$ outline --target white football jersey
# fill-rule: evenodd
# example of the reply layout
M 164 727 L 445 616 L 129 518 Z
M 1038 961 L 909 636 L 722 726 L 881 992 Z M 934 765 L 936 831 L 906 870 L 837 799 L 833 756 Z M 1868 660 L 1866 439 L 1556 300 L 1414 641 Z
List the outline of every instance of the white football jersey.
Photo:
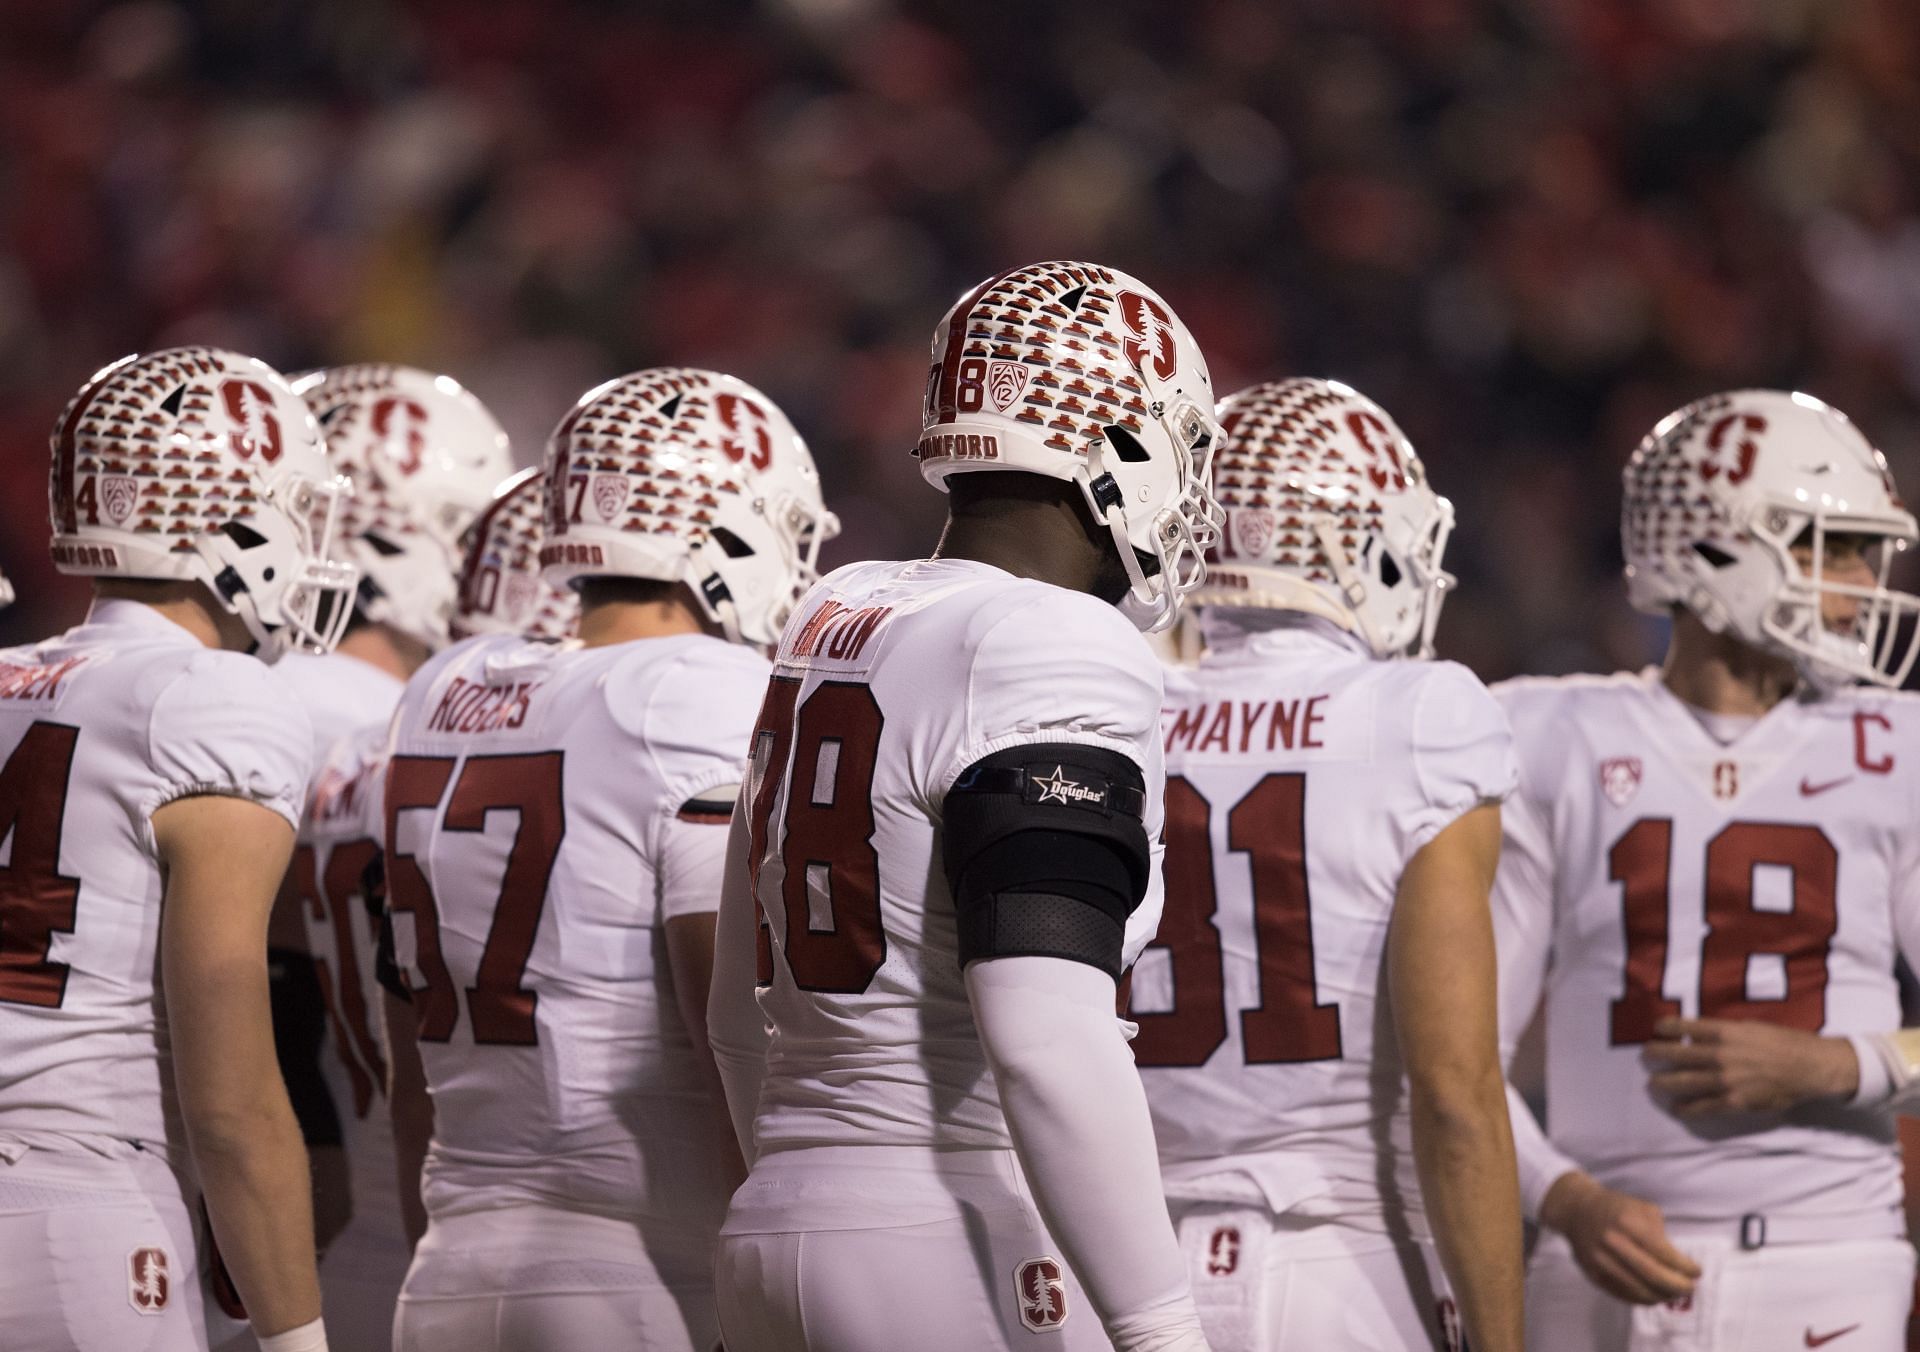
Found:
M 1671 1218 L 1720 1221 L 1748 1215 L 1880 1213 L 1900 1202 L 1899 1162 L 1888 1115 L 1828 1104 L 1684 1123 L 1653 1098 L 1639 1053 L 1663 1016 L 1756 1019 L 1837 1036 L 1897 1028 L 1896 958 L 1920 959 L 1920 700 L 1861 688 L 1818 700 L 1784 700 L 1728 745 L 1715 740 L 1651 669 L 1640 674 L 1513 681 L 1494 688 L 1515 729 L 1522 786 L 1509 805 L 1495 912 L 1501 950 L 1503 1040 L 1511 1045 L 1545 993 L 1548 1134 L 1558 1148 L 1606 1185 L 1657 1202 Z
M 1012 1143 L 975 1026 L 958 956 L 957 919 L 942 863 L 940 827 L 945 796 L 965 768 L 991 753 L 1021 745 L 1067 743 L 1108 748 L 1136 762 L 1145 776 L 1149 839 L 1160 836 L 1163 769 L 1156 728 L 1161 670 L 1140 634 L 1111 606 L 1091 597 L 964 560 L 859 563 L 817 583 L 787 624 L 755 736 L 748 810 L 750 866 L 763 919 L 759 999 L 772 1031 L 754 1136 L 759 1152 L 812 1145 L 881 1144 L 1008 1149 Z M 1125 961 L 1132 962 L 1159 924 L 1158 882 L 1126 925 Z
M 270 670 L 308 715 L 313 735 L 312 772 L 317 776 L 336 746 L 376 722 L 383 726 L 398 701 L 403 682 L 389 672 L 349 654 L 336 652 L 320 655 L 299 652 L 286 654 Z
M 540 1201 L 616 1215 L 648 1215 L 717 1228 L 727 1200 L 713 1073 L 702 1067 L 676 1003 L 662 930 L 671 917 L 717 910 L 729 819 L 769 668 L 754 651 L 699 634 L 587 648 L 491 635 L 455 645 L 415 674 L 396 713 L 384 800 L 387 875 L 396 959 L 412 988 L 421 1055 L 436 1111 L 422 1186 L 431 1215 Z
M 194 794 L 223 794 L 256 801 L 296 825 L 311 752 L 306 716 L 252 656 L 210 649 L 150 607 L 128 600 L 97 601 L 87 621 L 55 639 L 0 652 L 0 975 L 0 1134 L 43 1132 L 105 1135 L 165 1150 L 178 1146 L 163 994 L 157 989 L 162 872 L 149 818 L 164 804 Z
M 1151 1104 L 1169 1197 L 1206 1196 L 1225 1173 L 1244 1176 L 1272 1210 L 1333 1214 L 1361 1223 L 1390 1211 L 1419 1215 L 1402 1070 L 1382 983 L 1388 930 L 1402 872 L 1418 850 L 1467 811 L 1510 794 L 1517 773 L 1505 718 L 1476 676 L 1452 662 L 1375 660 L 1359 642 L 1327 622 L 1303 617 L 1260 633 L 1209 620 L 1209 647 L 1197 667 L 1169 673 L 1162 722 L 1168 772 L 1166 913 L 1158 937 L 1135 969 L 1130 1010 L 1141 1027 L 1134 1048 Z

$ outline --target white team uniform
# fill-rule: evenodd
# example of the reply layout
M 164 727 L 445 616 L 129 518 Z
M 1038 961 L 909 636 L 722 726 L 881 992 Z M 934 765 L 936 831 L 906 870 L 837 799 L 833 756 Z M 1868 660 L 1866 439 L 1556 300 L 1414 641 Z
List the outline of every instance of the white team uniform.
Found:
M 0 1345 L 36 1352 L 182 1352 L 206 1346 L 189 1159 L 176 1113 L 158 960 L 162 878 L 150 816 L 181 796 L 220 794 L 249 798 L 296 824 L 308 770 L 309 726 L 256 659 L 209 648 L 146 605 L 118 600 L 97 602 L 86 623 L 42 644 L 0 652 L 0 921 Z
M 341 1348 L 385 1351 L 409 1254 L 398 1205 L 396 1164 L 384 1089 L 384 1054 L 379 1045 L 378 994 L 372 982 L 373 923 L 359 885 L 368 851 L 377 849 L 378 823 L 367 819 L 362 805 L 403 681 L 353 655 L 290 653 L 273 665 L 272 675 L 307 714 L 313 729 L 314 756 L 298 843 L 279 904 L 297 910 L 326 1008 L 320 1062 L 327 1091 L 340 1123 L 352 1210 L 349 1222 L 329 1243 L 320 1261 L 323 1307 L 331 1341 Z M 246 1352 L 254 1346 L 251 1326 L 222 1308 L 225 1297 L 207 1309 L 212 1352 Z M 276 912 L 273 944 L 288 919 Z
M 1156 727 L 1161 671 L 1141 637 L 1111 605 L 969 560 L 861 563 L 835 572 L 811 590 L 786 626 L 756 738 L 747 815 L 760 909 L 765 916 L 759 1001 L 772 1032 L 754 1127 L 757 1161 L 728 1213 L 716 1276 L 730 1352 L 806 1346 L 860 1352 L 866 1349 L 1107 1348 L 1107 1339 L 1034 1208 L 975 1026 L 958 955 L 957 918 L 940 859 L 943 800 L 964 769 L 1011 746 L 1058 743 L 1103 747 L 1133 759 L 1145 776 L 1149 839 L 1160 835 L 1163 771 Z M 1157 882 L 1126 925 L 1125 960 L 1132 962 L 1159 924 Z
M 397 1298 L 411 1256 L 399 1206 L 396 1157 L 386 1093 L 386 1067 L 380 991 L 373 970 L 380 920 L 367 896 L 365 879 L 380 854 L 376 786 L 384 771 L 389 706 L 377 721 L 337 743 L 315 780 L 290 877 L 326 1009 L 326 1030 L 321 1055 L 323 1074 L 340 1123 L 351 1194 L 351 1218 L 329 1244 L 319 1266 L 329 1337 L 343 1348 L 389 1346 Z M 403 688 L 397 680 L 392 685 L 392 703 Z
M 1893 1030 L 1899 1023 L 1895 959 L 1920 959 L 1920 700 L 1861 688 L 1816 701 L 1786 700 L 1724 745 L 1649 671 L 1635 675 L 1513 681 L 1495 689 L 1516 731 L 1522 789 L 1509 804 L 1496 910 L 1502 968 L 1503 1040 L 1510 1045 L 1545 993 L 1548 1144 L 1518 1121 L 1523 1193 L 1531 1212 L 1559 1173 L 1577 1165 L 1607 1186 L 1660 1205 L 1677 1246 L 1700 1261 L 1707 1275 L 1685 1306 L 1634 1309 L 1599 1292 L 1578 1272 L 1564 1239 L 1547 1235 L 1528 1278 L 1530 1338 L 1575 1352 L 1651 1347 L 1737 1352 L 1814 1347 L 1845 1334 L 1844 1352 L 1902 1349 L 1914 1258 L 1903 1233 L 1899 1155 L 1887 1113 L 1828 1104 L 1684 1123 L 1653 1098 L 1639 1053 L 1659 1017 L 1752 1018 L 1831 1035 Z
M 321 656 L 305 653 L 288 653 L 272 666 L 272 674 L 307 713 L 314 734 L 312 768 L 316 781 L 329 756 L 343 740 L 357 737 L 375 724 L 384 729 L 404 684 L 393 675 L 352 655 L 336 652 Z
M 1409 860 L 1439 832 L 1480 803 L 1505 799 L 1517 777 L 1506 720 L 1477 678 L 1453 663 L 1375 660 L 1360 642 L 1325 621 L 1305 617 L 1259 633 L 1209 621 L 1209 647 L 1196 667 L 1169 673 L 1162 722 L 1169 780 L 1166 918 L 1132 979 L 1131 1013 L 1142 1029 L 1133 1046 L 1152 1107 L 1166 1190 L 1212 1347 L 1221 1352 L 1307 1347 L 1376 1348 L 1446 1347 L 1454 1330 L 1453 1310 L 1429 1239 L 1414 1169 L 1405 1085 L 1383 982 L 1387 935 L 1400 878 Z
M 719 1338 L 712 1291 L 712 1252 L 729 1190 L 724 1107 L 679 1015 L 665 945 L 666 921 L 717 909 L 726 831 L 768 665 L 750 650 L 694 634 L 591 648 L 487 636 L 454 646 L 416 674 L 395 718 L 385 800 L 388 881 L 396 957 L 410 984 L 436 1123 L 422 1178 L 430 1225 L 407 1276 L 395 1329 L 399 1352 L 630 1346 L 710 1352 Z

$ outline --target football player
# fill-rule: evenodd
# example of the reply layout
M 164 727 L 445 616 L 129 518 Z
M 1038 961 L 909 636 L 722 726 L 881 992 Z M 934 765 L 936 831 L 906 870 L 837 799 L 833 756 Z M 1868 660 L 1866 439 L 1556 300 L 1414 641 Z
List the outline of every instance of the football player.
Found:
M 487 507 L 462 536 L 460 581 L 450 629 L 455 641 L 485 634 L 515 635 L 556 642 L 576 635 L 580 601 L 572 588 L 556 587 L 544 580 L 538 557 L 545 537 L 542 527 L 542 470 L 530 466 L 500 483 Z
M 96 580 L 88 619 L 62 636 L 0 654 L 0 825 L 9 849 L 0 877 L 0 1342 L 37 1352 L 203 1349 L 207 1344 L 190 1199 L 196 1176 L 234 1280 L 268 1352 L 325 1348 L 303 1144 L 275 1062 L 265 952 L 269 909 L 292 849 L 311 752 L 309 725 L 265 667 L 287 649 L 327 650 L 346 621 L 355 570 L 331 559 L 332 530 L 346 483 L 331 473 L 315 421 L 281 376 L 259 360 L 192 346 L 123 359 L 92 376 L 54 426 L 51 501 L 55 566 Z
M 1495 905 L 1501 947 L 1502 1019 L 1509 1041 L 1532 1016 L 1545 988 L 1548 1135 L 1520 1105 L 1514 1114 L 1524 1200 L 1548 1232 L 1533 1259 L 1528 1304 L 1529 1337 L 1543 1345 L 1579 1350 L 1654 1346 L 1765 1352 L 1842 1340 L 1858 1352 L 1891 1352 L 1902 1345 L 1915 1256 L 1903 1235 L 1899 1161 L 1884 1096 L 1858 1072 L 1854 1096 L 1705 1117 L 1684 1056 L 1671 1047 L 1731 1021 L 1850 1038 L 1862 1068 L 1899 1023 L 1895 961 L 1920 957 L 1920 711 L 1897 687 L 1913 665 L 1917 599 L 1886 586 L 1896 549 L 1912 542 L 1916 523 L 1899 501 L 1883 458 L 1845 417 L 1810 395 L 1753 390 L 1717 395 L 1679 409 L 1643 440 L 1624 472 L 1623 542 L 1630 599 L 1674 627 L 1663 667 L 1634 674 L 1509 682 L 1495 691 L 1508 712 L 1521 761 Z M 1647 1055 L 1681 1062 L 1682 1078 L 1650 1079 Z
M 1115 1012 L 1116 981 L 1158 925 L 1155 843 L 1161 832 L 1160 668 L 1136 627 L 1164 628 L 1200 581 L 1219 518 L 1207 481 L 1218 427 L 1204 358 L 1164 300 L 1137 280 L 1099 265 L 1056 261 L 997 274 L 965 294 L 936 330 L 918 453 L 922 475 L 949 495 L 949 522 L 935 558 L 848 566 L 818 585 L 787 623 L 754 737 L 750 796 L 735 823 L 708 1022 L 751 1177 L 733 1200 L 716 1267 L 727 1346 L 734 1352 L 815 1346 L 847 1351 L 1202 1347 L 1206 1346 L 1162 1198 L 1147 1106 Z
M 290 682 L 316 729 L 316 771 L 272 932 L 276 1027 L 285 1070 L 312 1154 L 323 1295 L 333 1336 L 347 1347 L 386 1347 L 410 1251 L 400 1212 L 373 964 L 375 922 L 363 882 L 379 851 L 362 805 L 405 679 L 446 642 L 455 598 L 456 538 L 512 465 L 506 435 L 486 407 L 451 378 L 411 368 L 368 364 L 314 370 L 292 381 L 326 436 L 333 467 L 353 480 L 356 492 L 341 514 L 342 549 L 360 570 L 354 611 L 337 651 L 324 657 L 292 656 L 274 673 Z
M 713 1248 L 728 1193 L 742 1174 L 705 1039 L 704 1015 L 726 834 L 769 665 L 760 653 L 814 574 L 818 546 L 838 527 L 823 506 L 809 451 L 777 406 L 743 381 L 710 372 L 669 367 L 633 373 L 587 393 L 550 438 L 545 482 L 545 577 L 580 594 L 579 642 L 558 645 L 495 635 L 458 644 L 410 682 L 395 720 L 385 794 L 388 890 L 407 1009 L 391 1010 L 396 1124 L 432 1124 L 419 1183 L 430 1220 L 406 1280 L 394 1333 L 399 1352 L 471 1352 L 628 1346 L 708 1352 L 719 1339 L 712 1284 Z
M 1227 437 L 1214 468 L 1227 528 L 1196 601 L 1205 649 L 1198 666 L 1168 673 L 1163 727 L 1168 772 L 1166 916 L 1131 985 L 1136 1054 L 1154 1117 L 1165 1185 L 1211 1344 L 1222 1352 L 1305 1347 L 1458 1347 L 1461 1328 L 1477 1352 L 1520 1352 L 1522 1332 L 1521 1222 L 1497 1037 L 1494 943 L 1488 901 L 1500 844 L 1499 807 L 1517 775 L 1506 720 L 1479 681 L 1459 665 L 1426 660 L 1449 578 L 1440 565 L 1453 511 L 1431 488 L 1414 449 L 1382 408 L 1338 382 L 1302 379 L 1253 386 L 1219 406 Z

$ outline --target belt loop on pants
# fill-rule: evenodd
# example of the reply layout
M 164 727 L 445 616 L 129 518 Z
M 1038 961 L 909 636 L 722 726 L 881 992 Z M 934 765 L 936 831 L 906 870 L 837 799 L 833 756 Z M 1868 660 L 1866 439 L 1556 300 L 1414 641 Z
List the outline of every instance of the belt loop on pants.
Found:
M 1767 1222 L 1764 1216 L 1756 1214 L 1742 1215 L 1739 1224 L 1739 1247 L 1744 1251 L 1758 1250 L 1767 1244 Z

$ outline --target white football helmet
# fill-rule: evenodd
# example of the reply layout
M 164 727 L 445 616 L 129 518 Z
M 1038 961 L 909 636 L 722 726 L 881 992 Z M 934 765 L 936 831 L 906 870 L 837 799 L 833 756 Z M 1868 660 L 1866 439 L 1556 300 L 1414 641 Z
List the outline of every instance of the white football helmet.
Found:
M 457 602 L 452 621 L 452 637 L 459 639 L 485 634 L 513 634 L 554 642 L 575 636 L 581 603 L 571 588 L 557 588 L 544 581 L 539 558 L 543 537 L 543 472 L 529 467 L 501 483 L 492 501 L 468 529 L 463 549 Z
M 335 554 L 339 510 L 352 488 L 330 469 L 318 426 L 281 375 L 257 359 L 214 348 L 185 347 L 124 358 L 94 373 L 53 427 L 50 490 L 53 562 L 67 575 L 201 581 L 219 604 L 242 620 L 262 659 L 271 662 L 289 648 L 322 653 L 334 647 L 350 616 L 357 572 Z
M 705 612 L 732 640 L 762 646 L 774 644 L 792 607 L 817 578 L 818 547 L 838 532 L 838 521 L 824 506 L 810 452 L 790 422 L 766 396 L 735 377 L 689 368 L 652 368 L 610 381 L 584 395 L 550 438 L 547 455 L 544 575 L 555 586 L 567 586 L 580 577 L 607 576 L 682 582 L 690 587 Z
M 1077 483 L 1095 519 L 1107 525 L 1131 583 L 1126 613 L 1149 633 L 1172 624 L 1181 603 L 1205 578 L 1204 556 L 1218 538 L 1222 512 L 1210 489 L 1210 461 L 1221 438 L 1206 362 L 1185 327 L 1156 293 L 1125 273 L 1086 263 L 1051 261 L 996 275 L 970 291 L 948 312 L 935 333 L 917 454 L 924 477 L 943 492 L 948 475 L 972 471 L 1017 470 Z
M 0 573 L 0 610 L 12 604 L 15 599 L 15 592 L 11 583 L 4 575 Z
M 342 512 L 343 549 L 361 571 L 357 609 L 364 619 L 389 625 L 435 650 L 449 641 L 460 533 L 490 499 L 491 489 L 512 467 L 506 434 L 480 401 L 450 378 L 407 367 L 364 363 L 311 371 L 292 382 L 320 423 L 335 469 L 354 480 L 355 495 Z
M 1920 651 L 1920 599 L 1886 586 L 1893 557 L 1916 539 L 1916 520 L 1899 499 L 1885 459 L 1843 414 L 1809 394 L 1743 389 L 1701 399 L 1664 418 L 1638 447 L 1624 471 L 1622 530 L 1629 598 L 1639 609 L 1660 614 L 1682 605 L 1710 628 L 1791 659 L 1810 685 L 1831 690 L 1857 680 L 1898 687 Z M 1827 538 L 1838 533 L 1871 538 L 1877 577 L 1872 585 L 1844 584 L 1826 576 Z M 1828 627 L 1821 614 L 1824 597 L 1849 597 L 1857 604 L 1855 621 L 1846 633 Z M 1805 572 L 1792 555 L 1794 545 L 1811 547 Z
M 1320 615 L 1360 636 L 1377 657 L 1430 657 L 1441 605 L 1454 580 L 1441 566 L 1453 522 L 1452 506 L 1429 487 L 1423 465 L 1401 430 L 1380 406 L 1342 383 L 1317 378 L 1257 384 L 1224 400 L 1218 410 L 1227 438 L 1215 461 L 1216 491 L 1226 510 L 1226 528 L 1194 604 L 1289 609 Z

